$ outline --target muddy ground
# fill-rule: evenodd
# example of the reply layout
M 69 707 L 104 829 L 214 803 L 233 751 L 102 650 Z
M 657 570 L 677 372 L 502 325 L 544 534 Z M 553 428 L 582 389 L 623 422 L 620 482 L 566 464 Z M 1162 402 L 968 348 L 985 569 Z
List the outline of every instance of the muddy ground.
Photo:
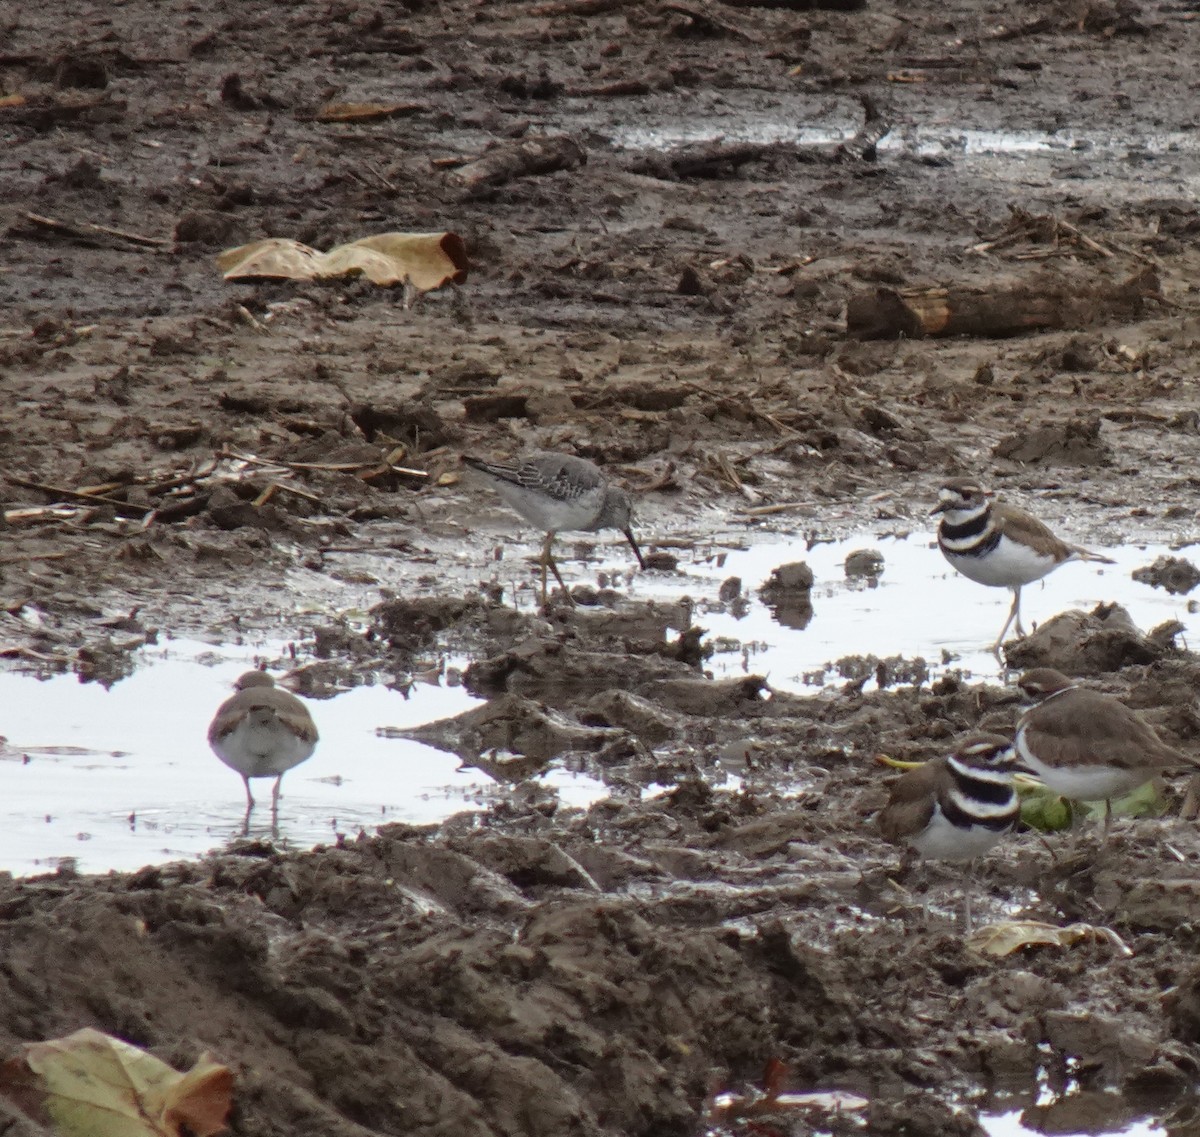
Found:
M 477 657 L 467 681 L 492 700 L 470 738 L 510 753 L 491 770 L 514 787 L 502 808 L 431 831 L 398 828 L 305 855 L 251 845 L 207 861 L 96 879 L 62 876 L 0 884 L 0 1044 L 98 1025 L 183 1065 L 208 1047 L 239 1071 L 235 1134 L 697 1134 L 712 1094 L 755 1084 L 776 1058 L 788 1089 L 853 1091 L 870 1103 L 839 1118 L 755 1118 L 769 1132 L 970 1133 L 986 1092 L 1074 1091 L 1031 1119 L 1050 1129 L 1177 1107 L 1200 1069 L 1200 971 L 1196 967 L 1200 842 L 1188 821 L 1120 822 L 1113 842 L 1022 834 L 989 858 L 977 883 L 976 920 L 1019 906 L 1034 919 L 1107 925 L 1122 938 L 990 959 L 965 947 L 956 924 L 960 878 L 932 871 L 904 876 L 865 820 L 884 798 L 874 753 L 925 757 L 962 729 L 1012 723 L 1011 691 L 976 681 L 917 682 L 905 665 L 806 698 L 703 676 L 704 642 L 683 610 L 638 599 L 621 573 L 590 577 L 589 605 L 534 614 L 525 567 L 496 569 L 497 507 L 460 478 L 459 454 L 551 446 L 593 457 L 640 495 L 639 529 L 657 567 L 710 531 L 832 536 L 883 518 L 916 529 L 946 474 L 977 474 L 1081 540 L 1189 542 L 1197 530 L 1197 147 L 1195 11 L 1186 3 L 890 4 L 840 12 L 696 2 L 160 4 L 13 7 L 0 34 L 0 502 L 0 648 L 10 666 L 117 681 L 154 631 L 296 641 L 308 694 L 422 667 L 450 640 Z M 415 299 L 365 284 L 225 284 L 212 261 L 219 249 L 272 234 L 319 247 L 394 228 L 461 233 L 473 266 L 464 285 Z M 1197 754 L 1200 660 L 1166 629 L 1145 638 L 1107 614 L 1071 624 L 1061 663 L 1143 708 L 1171 742 Z M 1001 335 L 863 340 L 847 334 L 847 307 L 929 286 L 948 289 L 952 309 L 1037 316 Z M 545 135 L 568 135 L 567 168 L 465 186 L 462 162 Z M 607 777 L 614 797 L 583 814 L 560 810 L 527 780 L 548 761 L 581 763 Z M 619 146 L 631 129 L 709 130 L 708 142 L 683 152 Z M 323 105 L 395 103 L 391 117 L 349 124 L 320 121 Z M 862 126 L 867 106 L 893 129 L 879 148 L 835 142 Z M 345 589 L 378 585 L 379 609 L 346 616 Z M 742 793 L 714 792 L 705 777 L 718 768 L 746 775 Z M 763 125 L 825 130 L 775 144 Z M 978 149 L 1050 134 L 1049 149 Z M 750 1132 L 736 1100 L 723 1125 Z

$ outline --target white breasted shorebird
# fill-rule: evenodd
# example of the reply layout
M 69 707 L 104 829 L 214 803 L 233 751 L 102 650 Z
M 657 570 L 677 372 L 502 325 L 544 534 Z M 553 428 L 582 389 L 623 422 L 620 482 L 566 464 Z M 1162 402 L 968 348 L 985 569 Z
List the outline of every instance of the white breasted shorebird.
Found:
M 208 742 L 221 761 L 241 775 L 245 785 L 248 812 L 255 804 L 250 785 L 250 778 L 275 777 L 271 809 L 277 809 L 283 773 L 312 756 L 318 740 L 318 733 L 311 715 L 303 703 L 292 694 L 275 686 L 273 678 L 262 670 L 244 673 L 235 683 L 236 693 L 219 707 L 208 731 Z
M 931 514 L 942 514 L 938 529 L 938 545 L 949 563 L 969 579 L 988 586 L 1007 587 L 1013 591 L 1012 607 L 992 649 L 996 654 L 1014 620 L 1016 635 L 1024 636 L 1020 618 L 1021 587 L 1042 578 L 1070 560 L 1114 564 L 1111 559 L 1060 539 L 1046 525 L 1025 511 L 995 500 L 993 494 L 969 478 L 945 482 Z
M 1200 762 L 1166 745 L 1148 723 L 1116 697 L 1080 686 L 1061 672 L 1048 668 L 1036 668 L 1023 673 L 1016 683 L 1026 696 L 1037 701 L 1019 720 L 1014 742 L 1020 767 L 1037 776 L 1052 792 L 1075 801 L 1106 801 L 1105 832 L 1111 825 L 1111 801 L 1129 794 L 1165 770 L 1200 767 Z
M 540 558 L 542 603 L 547 602 L 547 567 L 551 570 L 570 602 L 575 602 L 550 553 L 555 534 L 563 530 L 592 532 L 607 528 L 618 529 L 625 535 L 642 569 L 645 563 L 632 531 L 632 500 L 626 491 L 609 483 L 603 472 L 593 462 L 574 456 L 551 452 L 535 452 L 512 462 L 489 462 L 464 455 L 463 463 L 483 476 L 509 506 L 531 525 L 546 533 Z
M 956 862 L 971 861 L 989 851 L 1016 827 L 1021 810 L 1012 777 L 1017 758 L 1012 743 L 1000 735 L 976 733 L 963 737 L 951 754 L 934 758 L 900 776 L 892 783 L 889 802 L 877 816 L 876 822 L 884 840 L 913 849 L 923 858 Z M 965 884 L 963 891 L 963 923 L 969 935 L 971 925 L 970 894 Z

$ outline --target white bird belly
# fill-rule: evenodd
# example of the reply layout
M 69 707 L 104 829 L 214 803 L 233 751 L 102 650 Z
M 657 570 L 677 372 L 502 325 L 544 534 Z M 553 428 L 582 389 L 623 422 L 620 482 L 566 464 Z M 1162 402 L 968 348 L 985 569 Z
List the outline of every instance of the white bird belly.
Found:
M 990 552 L 981 556 L 971 556 L 956 552 L 944 543 L 941 551 L 954 569 L 975 582 L 990 586 L 1011 588 L 1027 584 L 1042 578 L 1063 562 L 1058 561 L 1052 556 L 1038 553 L 1029 547 L 1001 535 L 997 544 Z
M 947 820 L 940 807 L 935 807 L 934 814 L 927 828 L 910 843 L 922 857 L 939 860 L 971 860 L 989 851 L 1005 837 L 1009 830 L 995 830 L 980 826 L 961 828 L 953 825 Z
M 314 752 L 315 744 L 297 736 L 279 724 L 265 725 L 252 722 L 248 717 L 235 730 L 213 745 L 214 750 L 222 762 L 244 776 L 251 777 L 277 776 L 306 760 Z
M 1094 766 L 1063 768 L 1050 766 L 1039 760 L 1028 748 L 1023 728 L 1016 734 L 1015 745 L 1022 765 L 1033 771 L 1048 789 L 1061 796 L 1078 801 L 1096 801 L 1120 798 L 1132 792 L 1151 778 L 1154 772 L 1144 769 L 1119 769 L 1112 767 Z

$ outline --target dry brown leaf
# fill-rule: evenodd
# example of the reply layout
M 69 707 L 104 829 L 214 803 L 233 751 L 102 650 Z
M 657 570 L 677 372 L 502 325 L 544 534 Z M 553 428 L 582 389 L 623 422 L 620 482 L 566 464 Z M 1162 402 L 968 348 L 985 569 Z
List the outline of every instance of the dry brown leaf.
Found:
M 967 940 L 967 946 L 984 954 L 1006 956 L 1024 947 L 1035 946 L 1069 947 L 1084 940 L 1099 939 L 1109 942 L 1122 956 L 1131 956 L 1132 952 L 1116 933 L 1109 928 L 1083 923 L 1076 923 L 1062 927 L 1034 920 L 1007 921 L 977 929 Z
M 26 103 L 26 96 L 16 93 L 0 97 L 0 108 L 7 108 L 24 106 Z
M 233 1073 L 206 1054 L 184 1075 L 141 1049 L 99 1031 L 87 1027 L 63 1038 L 24 1045 L 22 1053 L 0 1065 L 0 1094 L 37 1123 L 51 1128 L 58 1137 L 182 1137 L 184 1130 L 199 1137 L 212 1137 L 225 1129 L 225 1119 L 232 1105 Z
M 411 114 L 423 108 L 416 104 L 394 103 L 390 104 L 367 102 L 363 103 L 330 103 L 323 106 L 316 112 L 315 119 L 319 122 L 350 122 L 380 120 L 403 114 Z
M 410 233 L 390 232 L 354 241 L 349 247 L 360 247 L 379 253 L 406 272 L 408 281 L 420 291 L 431 291 L 450 282 L 460 282 L 465 280 L 469 265 L 463 240 L 456 233 Z
M 264 278 L 310 280 L 320 277 L 319 261 L 324 255 L 298 242 L 280 238 L 269 238 L 222 252 L 216 259 L 219 267 L 224 270 L 226 279 L 260 279 Z
M 455 232 L 407 233 L 391 232 L 340 245 L 324 254 L 289 239 L 271 238 L 222 252 L 216 259 L 227 281 L 270 278 L 309 280 L 360 274 L 380 286 L 408 285 L 422 292 L 465 281 L 469 265 L 463 240 Z

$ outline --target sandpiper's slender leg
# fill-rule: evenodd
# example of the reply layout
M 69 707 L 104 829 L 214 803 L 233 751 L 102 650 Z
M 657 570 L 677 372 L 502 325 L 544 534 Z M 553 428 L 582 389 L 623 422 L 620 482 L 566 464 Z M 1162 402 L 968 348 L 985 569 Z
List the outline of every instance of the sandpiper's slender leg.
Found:
M 976 883 L 975 875 L 976 861 L 972 859 L 965 866 L 962 883 L 963 895 L 962 921 L 964 939 L 971 936 L 973 928 L 971 902 L 971 895 Z
M 1111 799 L 1105 798 L 1105 813 L 1103 831 L 1103 840 L 1107 843 L 1111 831 L 1113 815 Z
M 250 828 L 253 809 L 253 805 L 247 805 L 243 819 L 243 824 L 241 830 L 241 837 L 248 837 L 250 832 Z
M 1013 588 L 1014 597 L 1011 616 L 1015 619 L 1015 634 L 1019 637 L 1023 638 L 1026 634 L 1021 621 L 1020 611 L 1021 585 L 1018 585 Z
M 249 776 L 242 774 L 246 793 L 247 805 L 248 810 L 252 809 L 255 805 L 255 800 L 253 797 L 250 786 Z
M 547 567 L 551 570 L 571 605 L 574 607 L 576 603 L 551 554 L 551 546 L 555 535 L 554 531 L 547 533 L 542 552 L 541 578 L 542 582 L 542 603 L 544 608 L 547 604 Z
M 993 655 L 1000 656 L 1000 649 L 1007 631 L 1016 618 L 1017 624 L 1017 635 L 1024 636 L 1023 631 L 1020 626 L 1019 613 L 1020 587 L 1013 588 L 1014 598 L 1007 618 L 991 650 Z
M 272 795 L 272 810 L 277 810 L 278 806 L 278 802 L 281 795 L 281 790 L 282 774 L 279 774 L 275 780 Z

